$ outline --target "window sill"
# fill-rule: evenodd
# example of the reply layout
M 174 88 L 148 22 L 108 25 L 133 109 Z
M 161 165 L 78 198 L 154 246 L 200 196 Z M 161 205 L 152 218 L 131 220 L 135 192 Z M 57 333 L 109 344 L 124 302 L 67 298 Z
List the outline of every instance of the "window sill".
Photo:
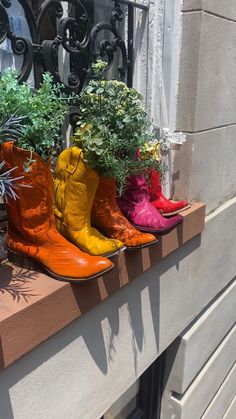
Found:
M 199 234 L 203 231 L 205 222 L 205 205 L 201 203 L 194 203 L 191 208 L 182 213 L 184 219 L 183 224 L 165 236 L 159 237 L 159 244 L 145 249 L 121 253 L 113 258 L 115 269 L 105 276 L 93 281 L 78 285 L 71 285 L 67 283 L 56 281 L 44 274 L 13 267 L 7 263 L 0 265 L 0 291 L 1 295 L 0 308 L 0 369 L 5 368 L 51 336 L 94 307 L 160 261 L 168 255 Z

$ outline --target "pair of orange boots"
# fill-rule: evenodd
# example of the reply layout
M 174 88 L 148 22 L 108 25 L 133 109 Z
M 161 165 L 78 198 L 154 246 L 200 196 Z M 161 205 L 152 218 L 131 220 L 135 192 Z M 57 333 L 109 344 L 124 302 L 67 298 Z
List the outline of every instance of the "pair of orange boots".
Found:
M 33 267 L 38 264 L 46 270 L 50 275 L 59 280 L 75 283 L 95 278 L 113 269 L 113 263 L 108 259 L 102 256 L 95 256 L 84 252 L 69 241 L 75 242 L 72 234 L 68 242 L 58 231 L 55 224 L 54 210 L 53 183 L 50 167 L 36 153 L 32 153 L 32 162 L 27 171 L 24 170 L 25 164 L 31 156 L 29 151 L 20 149 L 10 142 L 1 145 L 1 160 L 5 160 L 7 168 L 17 167 L 14 173 L 16 177 L 25 176 L 17 182 L 22 185 L 17 189 L 19 199 L 8 198 L 6 203 L 8 216 L 8 231 L 7 244 L 10 260 L 17 264 Z M 127 248 L 134 248 L 141 247 L 156 243 L 155 236 L 137 231 L 126 219 L 118 208 L 115 199 L 116 191 L 115 182 L 111 179 L 100 178 L 98 188 L 93 188 L 88 192 L 88 180 L 82 169 L 79 182 L 83 185 L 84 197 L 80 194 L 75 204 L 84 207 L 83 217 L 77 222 L 82 223 L 89 236 L 91 227 L 90 218 L 92 209 L 92 222 L 115 242 L 121 241 Z M 59 204 L 56 193 L 55 207 L 56 221 L 60 230 L 66 226 L 66 230 L 81 230 L 80 226 L 76 225 L 76 211 L 73 217 L 73 225 L 67 225 L 64 218 L 66 205 L 66 199 L 63 191 L 67 186 L 66 181 L 62 184 L 56 168 L 56 189 L 58 185 L 57 180 L 62 187 L 60 191 L 64 197 L 62 208 Z M 77 173 L 72 158 L 72 164 L 68 163 L 65 168 L 68 182 Z M 73 148 L 61 153 L 72 153 Z M 75 197 L 77 187 L 73 185 Z M 115 247 L 122 249 L 121 244 Z M 79 202 L 83 197 L 83 203 Z

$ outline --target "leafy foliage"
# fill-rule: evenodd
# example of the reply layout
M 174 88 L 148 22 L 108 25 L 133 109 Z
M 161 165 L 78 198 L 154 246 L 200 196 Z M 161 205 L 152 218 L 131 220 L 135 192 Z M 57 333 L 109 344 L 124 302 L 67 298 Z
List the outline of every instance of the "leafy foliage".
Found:
M 69 102 L 70 98 L 66 98 L 62 91 L 62 87 L 58 84 L 54 84 L 52 77 L 48 72 L 43 75 L 43 81 L 40 87 L 37 91 L 33 91 L 27 83 L 18 84 L 17 77 L 17 72 L 8 68 L 2 75 L 0 81 L 0 94 L 1 98 L 0 105 L 0 142 L 11 139 L 17 140 L 17 146 L 32 150 L 38 153 L 44 160 L 48 160 L 53 154 L 57 148 L 58 144 L 62 144 L 62 136 L 60 129 L 66 115 L 69 111 Z
M 78 123 L 78 127 L 72 140 L 77 145 L 83 149 L 86 162 L 89 166 L 94 168 L 103 175 L 116 178 L 121 193 L 125 185 L 125 181 L 128 176 L 145 172 L 146 169 L 154 166 L 159 168 L 160 163 L 151 156 L 144 159 L 138 157 L 137 151 L 143 148 L 144 144 L 152 140 L 153 136 L 148 131 L 148 119 L 142 103 L 142 96 L 134 89 L 128 88 L 124 83 L 114 80 L 91 80 L 80 96 L 80 114 Z M 95 76 L 97 77 L 100 69 L 102 72 L 102 65 L 100 61 L 95 67 Z

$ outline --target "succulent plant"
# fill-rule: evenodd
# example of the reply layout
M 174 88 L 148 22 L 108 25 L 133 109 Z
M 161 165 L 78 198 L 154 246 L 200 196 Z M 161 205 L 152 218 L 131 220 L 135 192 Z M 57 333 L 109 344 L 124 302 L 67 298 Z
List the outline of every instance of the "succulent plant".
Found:
M 13 168 L 4 172 L 3 170 L 4 170 L 5 163 L 4 161 L 0 163 L 0 196 L 4 197 L 6 200 L 8 197 L 12 197 L 15 201 L 18 197 L 16 190 L 20 187 L 30 187 L 27 185 L 23 185 L 18 183 L 19 180 L 23 179 L 23 176 L 19 177 L 13 177 L 12 174 L 16 169 L 16 167 Z
M 15 141 L 19 139 L 23 132 L 24 127 L 25 129 L 24 121 L 26 118 L 22 116 L 11 115 L 4 118 L 0 121 L 0 144 L 6 141 Z

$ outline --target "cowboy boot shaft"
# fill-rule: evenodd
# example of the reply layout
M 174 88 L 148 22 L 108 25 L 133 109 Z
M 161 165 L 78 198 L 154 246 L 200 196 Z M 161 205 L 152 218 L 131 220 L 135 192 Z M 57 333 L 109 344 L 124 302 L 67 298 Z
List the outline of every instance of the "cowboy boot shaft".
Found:
M 150 200 L 150 195 L 147 183 L 144 176 L 143 175 L 140 175 L 136 176 L 130 176 L 128 179 L 128 187 L 125 192 L 125 195 L 127 200 L 129 199 L 133 202 L 140 203 L 144 200 Z
M 102 228 L 106 234 L 110 235 L 114 234 L 119 216 L 119 209 L 116 202 L 116 185 L 115 180 L 111 178 L 101 177 L 99 180 L 98 186 L 93 203 L 91 216 L 93 225 Z
M 128 185 L 127 188 L 122 196 L 117 198 L 117 202 L 119 207 L 124 214 L 132 224 L 139 224 L 139 220 L 140 216 L 144 216 L 143 214 L 146 210 L 146 206 L 149 206 L 149 202 L 150 198 L 148 187 L 146 182 L 144 176 L 140 175 L 138 176 L 133 176 L 129 177 L 127 181 Z M 147 210 L 146 216 L 146 222 L 151 215 L 151 217 L 154 215 L 149 213 L 151 212 Z
M 50 171 L 50 166 L 45 164 L 36 153 L 31 153 L 26 150 L 14 148 L 7 143 L 2 145 L 2 153 L 7 169 L 16 168 L 13 172 L 14 177 L 23 177 L 16 182 L 20 185 L 16 191 L 19 198 L 15 200 L 11 197 L 7 197 L 8 231 L 18 235 L 36 243 L 41 243 L 48 240 L 48 233 L 54 221 L 53 206 L 53 183 Z M 29 158 L 33 161 L 28 165 Z
M 119 250 L 124 248 L 123 243 L 117 240 L 107 238 L 94 228 L 91 227 L 91 211 L 94 198 L 98 184 L 99 178 L 98 174 L 92 169 L 88 167 L 84 161 L 82 150 L 75 146 L 62 152 L 58 159 L 54 177 L 55 191 L 55 206 L 54 210 L 56 218 L 57 228 L 65 237 L 83 250 L 94 255 L 103 255 L 110 256 Z
M 188 208 L 189 206 L 188 202 L 184 200 L 180 201 L 172 201 L 168 199 L 163 195 L 162 190 L 161 179 L 160 174 L 156 169 L 152 169 L 150 172 L 150 182 L 149 186 L 150 196 L 150 200 L 151 202 L 157 210 L 159 210 L 162 214 L 167 216 L 170 215 L 176 214 L 181 211 Z
M 98 186 L 92 208 L 92 223 L 110 237 L 121 240 L 127 248 L 143 247 L 152 243 L 157 242 L 157 241 L 154 235 L 142 233 L 135 229 L 124 216 L 120 210 L 116 202 L 116 184 L 115 179 L 103 177 L 101 177 Z
M 151 169 L 150 174 L 149 180 L 149 184 L 150 200 L 152 201 L 159 198 L 162 194 L 162 190 L 161 179 L 160 173 L 155 169 Z
M 99 175 L 85 164 L 81 156 L 82 150 L 75 147 L 63 151 L 60 156 L 55 171 L 54 183 L 55 191 L 55 214 L 59 219 L 63 219 L 63 223 L 73 229 L 78 230 L 86 227 L 90 229 L 91 225 L 90 215 L 92 205 L 98 184 L 99 180 Z

